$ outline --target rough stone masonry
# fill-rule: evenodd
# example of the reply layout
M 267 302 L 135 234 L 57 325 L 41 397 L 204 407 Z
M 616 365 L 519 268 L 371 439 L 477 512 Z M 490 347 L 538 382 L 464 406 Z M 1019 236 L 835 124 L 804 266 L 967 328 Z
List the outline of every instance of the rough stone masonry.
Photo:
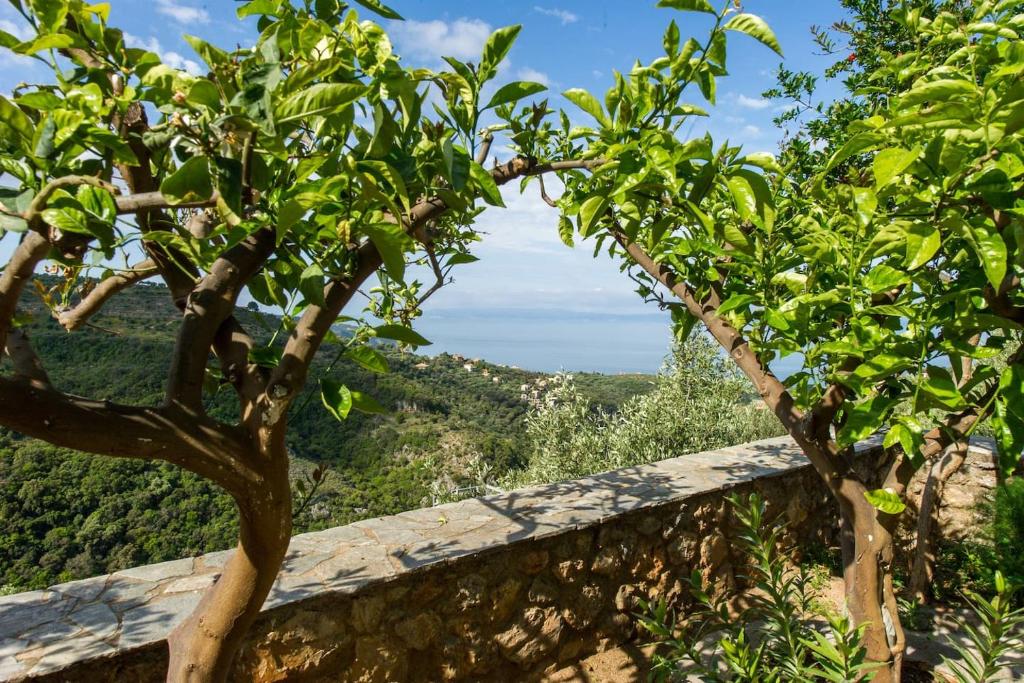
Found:
M 682 581 L 695 568 L 720 588 L 731 588 L 737 580 L 727 495 L 757 491 L 767 499 L 770 516 L 783 515 L 793 542 L 833 543 L 835 512 L 823 484 L 787 437 L 676 458 L 581 479 L 403 513 L 294 537 L 286 564 L 236 665 L 235 679 L 249 681 L 530 681 L 575 660 L 634 639 L 637 599 L 665 598 L 678 604 L 685 596 Z M 67 681 L 162 681 L 167 655 L 165 636 L 216 578 L 227 551 L 144 567 L 0 598 L 0 680 Z M 992 458 L 988 446 L 977 446 L 975 463 Z

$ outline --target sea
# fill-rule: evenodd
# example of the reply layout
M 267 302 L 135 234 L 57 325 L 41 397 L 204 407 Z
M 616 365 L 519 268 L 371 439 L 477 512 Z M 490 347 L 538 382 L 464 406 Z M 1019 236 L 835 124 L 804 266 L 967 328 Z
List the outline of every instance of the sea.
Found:
M 660 312 L 630 315 L 558 311 L 516 310 L 453 310 L 434 310 L 416 321 L 414 328 L 433 343 L 417 352 L 433 355 L 445 352 L 540 372 L 595 372 L 607 374 L 637 373 L 652 374 L 659 371 L 671 349 L 672 331 L 669 316 Z M 775 364 L 774 371 L 784 377 L 799 368 L 800 358 L 786 358 Z

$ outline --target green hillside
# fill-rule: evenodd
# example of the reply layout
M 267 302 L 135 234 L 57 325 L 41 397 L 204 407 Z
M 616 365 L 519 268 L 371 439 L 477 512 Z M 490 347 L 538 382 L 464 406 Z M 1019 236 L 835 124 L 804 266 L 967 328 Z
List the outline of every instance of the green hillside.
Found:
M 292 410 L 289 446 L 293 455 L 293 479 L 307 481 L 315 466 L 326 463 L 329 472 L 311 502 L 296 520 L 296 532 L 348 523 L 357 519 L 394 513 L 450 497 L 454 488 L 474 485 L 523 463 L 527 404 L 521 397 L 521 387 L 544 377 L 540 374 L 476 361 L 468 372 L 465 359 L 444 354 L 432 358 L 383 348 L 391 372 L 376 375 L 345 359 L 337 361 L 329 376 L 377 398 L 390 412 L 386 415 L 353 414 L 343 423 L 324 411 L 314 384 Z M 235 539 L 235 509 L 229 498 L 204 480 L 165 464 L 131 462 L 81 454 L 0 430 L 0 584 L 6 590 L 42 587 L 57 582 L 232 546 Z M 142 284 L 112 300 L 91 326 L 69 335 L 52 319 L 36 294 L 26 295 L 22 308 L 33 315 L 27 329 L 54 383 L 69 392 L 122 402 L 154 404 L 161 400 L 178 314 L 163 286 Z M 578 386 L 595 404 L 612 410 L 632 395 L 651 390 L 650 376 L 576 374 Z M 264 342 L 280 322 L 276 317 L 239 309 L 236 313 L 248 329 L 261 331 Z M 226 393 L 210 399 L 209 411 L 228 418 L 234 402 Z M 338 348 L 329 346 L 321 351 L 321 368 L 334 359 Z

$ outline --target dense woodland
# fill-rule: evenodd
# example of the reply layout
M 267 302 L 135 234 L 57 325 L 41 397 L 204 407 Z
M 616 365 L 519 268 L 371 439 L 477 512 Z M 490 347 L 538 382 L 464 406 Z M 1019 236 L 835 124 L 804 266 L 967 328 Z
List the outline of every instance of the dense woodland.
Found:
M 363 518 L 395 513 L 433 502 L 452 488 L 479 484 L 482 471 L 497 476 L 523 465 L 528 448 L 524 417 L 529 407 L 520 390 L 524 384 L 535 386 L 544 375 L 480 362 L 467 372 L 464 360 L 444 354 L 431 358 L 382 347 L 391 371 L 377 375 L 342 357 L 327 376 L 363 389 L 389 410 L 384 416 L 353 411 L 345 421 L 338 421 L 321 406 L 318 387 L 312 384 L 293 410 L 289 446 L 293 455 L 293 478 L 308 493 L 313 487 L 310 475 L 319 464 L 327 464 L 326 475 L 307 506 L 303 491 L 296 489 L 297 532 L 348 523 Z M 0 583 L 5 591 L 44 587 L 57 582 L 229 547 L 237 536 L 236 509 L 231 500 L 211 483 L 171 465 L 88 456 L 3 431 L 0 436 Z M 142 285 L 116 298 L 86 329 L 69 336 L 53 319 L 36 291 L 24 296 L 23 309 L 32 314 L 27 329 L 55 380 L 76 393 L 143 405 L 159 401 L 178 317 L 163 286 Z M 576 387 L 600 410 L 613 413 L 628 398 L 652 390 L 652 376 L 576 374 Z M 261 330 L 267 340 L 280 322 L 277 317 L 241 308 L 236 314 L 250 329 Z M 216 394 L 211 411 L 227 418 L 230 402 L 226 394 Z M 336 355 L 329 347 L 320 362 L 328 365 Z M 58 283 L 47 278 L 44 290 Z

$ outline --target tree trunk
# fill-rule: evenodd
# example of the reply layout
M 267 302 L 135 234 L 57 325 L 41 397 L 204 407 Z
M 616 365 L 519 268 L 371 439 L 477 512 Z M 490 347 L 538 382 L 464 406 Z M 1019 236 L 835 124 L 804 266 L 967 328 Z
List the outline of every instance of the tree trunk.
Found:
M 286 452 L 281 438 L 272 447 L 261 450 L 259 456 L 264 474 L 261 485 L 250 488 L 245 498 L 236 497 L 240 515 L 240 538 L 237 546 L 214 585 L 206 591 L 193 613 L 173 630 L 168 638 L 170 653 L 167 681 L 171 683 L 208 683 L 226 681 L 232 665 L 276 578 L 289 545 L 292 523 L 291 497 Z
M 915 538 L 914 553 L 908 588 L 909 593 L 918 604 L 926 604 L 928 599 L 928 587 L 932 581 L 934 558 L 933 527 L 937 523 L 938 511 L 946 483 L 950 477 L 958 471 L 965 461 L 969 445 L 966 441 L 961 441 L 950 448 L 944 457 L 934 463 L 930 469 L 920 500 Z
M 904 635 L 900 622 L 892 578 L 893 548 L 891 532 L 880 518 L 881 514 L 863 496 L 863 487 L 849 479 L 840 485 L 839 498 L 841 518 L 841 543 L 843 554 L 845 591 L 847 608 L 854 625 L 865 625 L 863 641 L 868 660 L 879 663 L 873 683 L 899 683 L 905 643 Z

